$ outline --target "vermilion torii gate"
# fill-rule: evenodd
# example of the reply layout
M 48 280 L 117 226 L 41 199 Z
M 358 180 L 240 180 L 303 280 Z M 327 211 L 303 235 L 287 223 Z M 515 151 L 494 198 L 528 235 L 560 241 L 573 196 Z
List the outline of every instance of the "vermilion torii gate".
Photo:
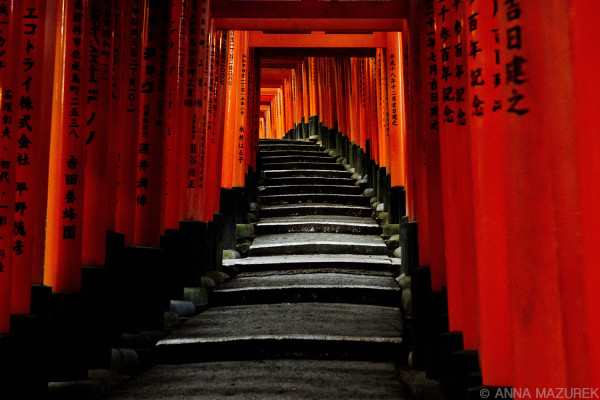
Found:
M 552 387 L 588 387 L 600 385 L 599 302 L 598 251 L 600 151 L 595 136 L 598 129 L 599 45 L 594 26 L 600 5 L 591 0 L 403 0 L 348 2 L 341 1 L 127 0 L 0 0 L 0 66 L 2 131 L 0 155 L 0 334 L 13 337 L 51 288 L 55 302 L 77 302 L 104 269 L 118 271 L 106 281 L 124 276 L 119 268 L 129 253 L 148 247 L 173 264 L 184 265 L 171 296 L 178 296 L 184 285 L 194 286 L 203 271 L 189 267 L 200 258 L 210 260 L 203 268 L 218 268 L 223 218 L 227 246 L 236 222 L 235 203 L 245 204 L 256 168 L 258 137 L 307 139 L 314 135 L 331 148 L 355 145 L 357 168 L 384 192 L 385 205 L 407 234 L 402 259 L 413 271 L 415 336 L 413 352 L 415 367 L 443 380 L 437 353 L 465 348 L 480 366 L 484 385 L 523 388 Z M 443 309 L 447 299 L 447 324 L 433 310 Z M 93 273 L 81 266 L 104 267 Z

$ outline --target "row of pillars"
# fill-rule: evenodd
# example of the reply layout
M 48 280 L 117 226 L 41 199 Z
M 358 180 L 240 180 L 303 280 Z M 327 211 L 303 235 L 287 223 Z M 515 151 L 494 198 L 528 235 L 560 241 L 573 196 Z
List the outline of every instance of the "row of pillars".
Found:
M 590 50 L 599 46 L 594 19 L 600 7 L 595 1 L 541 0 L 515 1 L 469 0 L 424 0 L 411 2 L 409 29 L 409 101 L 407 105 L 409 133 L 406 143 L 410 168 L 407 178 L 410 243 L 414 290 L 415 368 L 427 370 L 429 377 L 445 380 L 459 367 L 447 363 L 449 351 L 465 349 L 473 356 L 460 372 L 463 389 L 468 373 L 481 370 L 483 385 L 513 388 L 516 398 L 528 398 L 547 388 L 587 388 L 600 386 L 600 349 L 597 338 L 600 332 L 596 311 L 600 309 L 598 290 L 600 279 L 597 266 L 598 236 L 594 229 L 600 221 L 597 209 L 599 168 L 598 143 L 594 138 L 598 130 L 598 73 L 600 58 Z M 467 398 L 466 392 L 447 392 L 451 398 Z
M 207 254 L 195 257 L 193 277 L 179 285 L 198 286 L 201 271 L 220 268 L 220 247 L 235 248 L 235 225 L 250 201 L 246 184 L 252 181 L 258 142 L 258 63 L 248 45 L 247 32 L 217 30 L 210 16 L 210 0 L 145 1 L 89 0 L 1 0 L 0 5 L 0 66 L 2 130 L 0 189 L 0 333 L 12 332 L 11 316 L 31 314 L 38 288 L 43 292 L 81 294 L 86 267 L 109 267 L 123 248 L 170 249 L 193 252 L 202 247 Z M 195 238 L 187 250 L 178 245 Z M 130 256 L 131 264 L 143 265 Z

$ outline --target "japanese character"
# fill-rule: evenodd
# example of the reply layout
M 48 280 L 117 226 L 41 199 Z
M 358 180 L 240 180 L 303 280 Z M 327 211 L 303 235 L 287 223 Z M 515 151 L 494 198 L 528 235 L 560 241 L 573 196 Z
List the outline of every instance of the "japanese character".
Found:
M 527 109 L 517 109 L 517 107 L 518 103 L 522 101 L 524 98 L 524 96 L 516 91 L 515 89 L 511 90 L 513 95 L 507 100 L 510 102 L 510 107 L 508 108 L 508 112 L 511 112 L 516 114 L 520 116 L 525 114 L 529 112 L 531 110 Z
M 523 70 L 523 64 L 528 61 L 526 59 L 518 56 L 514 56 L 512 61 L 506 65 L 506 82 L 512 82 L 518 85 L 523 84 L 526 80 L 520 78 L 526 74 Z
M 72 225 L 65 225 L 67 226 L 63 226 L 63 239 L 75 239 L 76 231 L 76 226 Z
M 76 199 L 75 192 L 73 189 L 68 189 L 65 195 L 65 199 L 67 204 L 74 203 Z

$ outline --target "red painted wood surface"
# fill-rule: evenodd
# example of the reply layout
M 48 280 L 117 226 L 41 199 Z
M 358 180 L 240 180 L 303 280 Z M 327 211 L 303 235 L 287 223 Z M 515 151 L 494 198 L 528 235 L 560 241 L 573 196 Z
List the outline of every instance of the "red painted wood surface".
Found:
M 469 131 L 469 114 L 466 100 L 467 93 L 466 58 L 468 49 L 465 43 L 465 24 L 462 8 L 454 6 L 449 0 L 435 3 L 436 21 L 436 38 L 439 80 L 440 148 L 442 171 L 442 180 L 446 253 L 446 268 L 447 274 L 450 329 L 463 332 L 464 348 L 469 349 L 478 349 L 476 302 L 475 261 L 471 160 L 464 152 L 470 150 Z
M 164 3 L 157 3 L 149 2 L 142 7 L 141 24 L 142 35 L 141 40 L 142 59 L 140 66 L 140 96 L 138 136 L 136 149 L 137 153 L 136 197 L 134 241 L 135 245 L 158 247 L 160 236 L 161 213 L 163 182 L 163 147 L 166 123 L 165 110 L 166 95 L 165 88 L 168 24 L 168 9 Z
M 469 84 L 470 128 L 473 181 L 473 193 L 477 276 L 479 311 L 480 358 L 484 385 L 510 386 L 512 354 L 510 338 L 509 293 L 509 283 L 507 271 L 506 222 L 504 172 L 508 156 L 503 142 L 502 119 L 505 113 L 498 106 L 502 99 L 501 75 L 502 69 L 497 55 L 500 46 L 499 41 L 498 20 L 493 3 L 477 0 L 466 6 L 466 39 L 470 46 L 475 46 L 482 51 L 467 57 Z
M 411 70 L 415 101 L 420 105 L 415 107 L 416 120 L 421 124 L 414 127 L 423 131 L 425 146 L 426 168 L 425 166 L 427 206 L 426 218 L 421 218 L 422 214 L 417 209 L 417 221 L 419 225 L 419 254 L 421 265 L 430 265 L 433 290 L 441 290 L 446 284 L 446 265 L 444 229 L 444 212 L 442 202 L 442 193 L 439 132 L 440 124 L 438 99 L 439 95 L 438 81 L 441 74 L 437 67 L 435 17 L 434 5 L 430 2 L 414 3 L 415 13 L 419 17 L 413 21 L 415 27 L 414 32 L 418 32 L 418 37 L 414 37 L 414 52 L 419 51 L 419 55 L 417 67 Z
M 226 83 L 226 98 L 225 111 L 224 134 L 222 168 L 221 187 L 228 188 L 232 188 L 233 164 L 233 148 L 235 129 L 235 103 L 236 96 L 237 82 L 236 78 L 239 59 L 238 55 L 240 40 L 240 32 L 236 31 L 230 31 L 228 41 L 229 45 L 228 47 Z
M 127 2 L 122 5 L 121 27 L 123 33 L 121 45 L 123 50 L 123 56 L 121 64 L 121 79 L 119 83 L 120 103 L 117 130 L 117 183 L 115 221 L 115 230 L 125 236 L 125 243 L 131 246 L 134 242 L 134 238 L 137 177 L 137 145 L 139 121 L 138 117 L 140 100 L 140 64 L 143 53 L 141 42 L 141 24 L 142 16 L 140 7 L 134 7 L 133 3 Z
M 54 124 L 51 137 L 46 250 L 44 283 L 52 287 L 54 292 L 78 292 L 81 288 L 81 259 L 84 193 L 86 154 L 85 143 L 86 79 L 82 76 L 87 67 L 86 52 L 83 40 L 86 27 L 84 22 L 89 20 L 84 14 L 89 11 L 88 1 L 64 0 L 61 18 L 63 29 L 56 56 L 59 61 L 57 74 L 62 78 L 55 81 Z
M 161 232 L 167 229 L 177 229 L 179 225 L 182 172 L 182 162 L 184 158 L 182 149 L 183 131 L 180 125 L 182 121 L 182 113 L 180 105 L 183 101 L 185 88 L 186 55 L 188 51 L 189 32 L 188 25 L 188 7 L 183 8 L 184 0 L 174 0 L 171 5 L 171 16 L 170 20 L 167 74 L 167 108 L 166 112 L 167 124 L 165 143 L 165 178 L 163 192 L 163 203 L 162 208 L 163 218 L 161 226 Z
M 586 323 L 577 319 L 578 326 L 567 326 L 583 314 L 579 302 L 582 280 L 580 267 L 578 202 L 576 165 L 577 151 L 574 145 L 573 113 L 568 14 L 568 1 L 547 2 L 534 0 L 517 4 L 499 4 L 498 14 L 500 29 L 500 59 L 502 63 L 504 124 L 503 145 L 510 156 L 504 172 L 505 176 L 507 245 L 508 251 L 507 270 L 510 281 L 509 306 L 513 355 L 513 386 L 526 388 L 569 386 L 569 369 L 581 372 L 580 365 L 571 365 L 569 353 L 586 357 L 588 348 L 580 327 Z
M 19 74 L 16 80 L 21 83 L 14 91 L 14 114 L 15 131 L 17 143 L 15 188 L 14 241 L 12 248 L 13 264 L 12 313 L 29 313 L 31 285 L 34 278 L 39 283 L 43 262 L 40 258 L 44 251 L 46 226 L 44 218 L 47 207 L 49 140 L 47 109 L 44 105 L 47 100 L 43 73 L 52 73 L 45 66 L 47 61 L 52 65 L 53 58 L 48 57 L 45 51 L 46 27 L 42 21 L 46 11 L 46 2 L 29 0 L 14 3 L 16 16 L 18 48 L 15 58 L 20 66 Z
M 390 165 L 391 183 L 393 187 L 400 186 L 405 186 L 405 162 L 404 149 L 405 133 L 404 100 L 403 73 L 404 69 L 401 48 L 402 39 L 400 33 L 388 33 L 388 42 L 386 51 L 387 59 L 386 63 L 388 103 L 389 128 Z
M 238 57 L 239 67 L 236 71 L 235 84 L 237 86 L 234 113 L 233 138 L 232 171 L 232 187 L 244 187 L 245 183 L 245 175 L 247 171 L 247 156 L 248 158 L 247 138 L 250 134 L 246 123 L 248 115 L 247 110 L 248 84 L 248 72 L 249 68 L 248 61 L 248 31 L 240 32 L 240 37 Z
M 0 14 L 0 37 L 4 40 L 0 41 L 0 84 L 2 88 L 1 105 L 2 124 L 0 125 L 3 133 L 0 138 L 0 267 L 0 333 L 6 333 L 10 330 L 11 296 L 13 268 L 14 222 L 14 218 L 17 160 L 16 162 L 17 144 L 17 129 L 16 110 L 18 106 L 17 87 L 20 66 L 16 63 L 10 63 L 9 60 L 17 58 L 20 50 L 20 10 L 13 8 L 13 0 L 1 0 L 0 6 L 6 7 L 6 14 Z
M 596 140 L 600 126 L 600 116 L 596 111 L 598 107 L 597 89 L 600 85 L 600 77 L 596 72 L 600 66 L 600 58 L 597 52 L 589 50 L 600 48 L 600 37 L 596 34 L 597 28 L 596 17 L 600 11 L 599 2 L 589 1 L 569 1 L 570 33 L 572 72 L 573 77 L 575 140 L 576 147 L 577 193 L 580 200 L 579 206 L 581 229 L 578 236 L 580 241 L 581 263 L 576 268 L 577 284 L 581 285 L 579 290 L 572 286 L 573 292 L 564 295 L 576 295 L 571 299 L 577 302 L 572 318 L 580 318 L 575 326 L 569 327 L 567 345 L 571 344 L 574 336 L 579 343 L 576 349 L 567 349 L 569 371 L 568 384 L 573 387 L 589 385 L 593 387 L 600 385 L 600 343 L 596 339 L 600 333 L 600 319 L 596 317 L 596 310 L 600 309 L 600 277 L 597 265 L 600 248 L 600 239 L 596 232 L 600 216 L 597 201 L 600 196 L 600 188 L 595 177 L 600 176 L 600 150 Z M 564 313 L 570 311 L 563 307 Z M 586 324 L 582 330 L 581 323 Z
M 87 71 L 82 71 L 82 79 L 87 79 L 85 126 L 84 133 L 86 144 L 85 186 L 83 235 L 82 242 L 82 264 L 87 265 L 104 265 L 106 241 L 106 232 L 109 227 L 109 214 L 105 212 L 96 212 L 112 201 L 110 196 L 114 193 L 109 188 L 114 181 L 114 171 L 109 163 L 115 159 L 110 153 L 115 151 L 109 148 L 110 140 L 109 136 L 112 130 L 110 123 L 110 112 L 112 73 L 112 21 L 113 13 L 111 0 L 91 0 L 90 5 L 89 23 L 84 36 L 84 46 L 87 46 L 87 58 L 88 66 Z

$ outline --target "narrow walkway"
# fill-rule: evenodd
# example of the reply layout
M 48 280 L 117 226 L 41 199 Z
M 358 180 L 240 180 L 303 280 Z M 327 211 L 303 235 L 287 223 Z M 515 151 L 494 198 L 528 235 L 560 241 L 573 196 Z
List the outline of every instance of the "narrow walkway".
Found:
M 228 268 L 238 272 L 234 278 L 216 287 L 210 295 L 210 308 L 190 319 L 157 344 L 162 363 L 141 374 L 114 392 L 110 399 L 219 399 L 404 399 L 396 362 L 406 359 L 403 343 L 399 288 L 393 277 L 393 262 L 388 256 L 378 225 L 373 221 L 368 201 L 349 173 L 319 146 L 313 143 L 281 140 L 262 140 L 260 146 L 259 158 L 263 173 L 259 196 L 260 220 L 256 225 L 256 236 L 247 259 L 225 260 Z

